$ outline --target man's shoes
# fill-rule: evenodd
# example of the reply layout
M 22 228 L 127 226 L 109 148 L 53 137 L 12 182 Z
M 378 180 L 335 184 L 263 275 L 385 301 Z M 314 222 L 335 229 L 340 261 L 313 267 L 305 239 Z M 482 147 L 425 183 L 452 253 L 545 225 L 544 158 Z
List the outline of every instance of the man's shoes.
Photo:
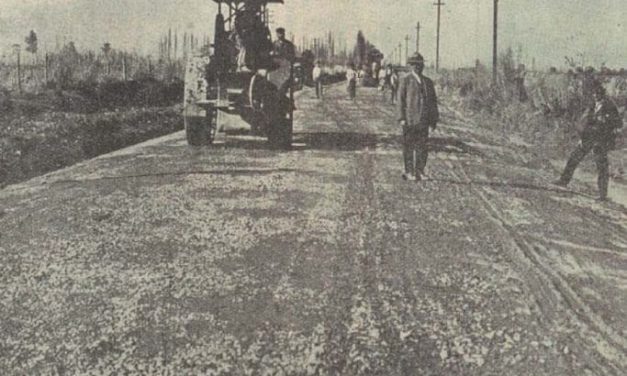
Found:
M 402 176 L 403 180 L 412 181 L 416 181 L 417 179 L 418 178 L 414 175 L 409 173 L 403 173 Z
M 595 201 L 600 202 L 608 202 L 608 198 L 605 196 L 600 196 L 596 198 Z
M 569 183 L 559 179 L 551 183 L 554 185 L 566 188 L 568 184 Z

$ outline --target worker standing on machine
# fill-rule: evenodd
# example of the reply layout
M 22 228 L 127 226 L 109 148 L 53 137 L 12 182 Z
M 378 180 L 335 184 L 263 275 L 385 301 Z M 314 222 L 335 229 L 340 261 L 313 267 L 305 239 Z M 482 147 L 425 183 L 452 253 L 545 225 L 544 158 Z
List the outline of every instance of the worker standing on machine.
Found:
M 273 54 L 275 57 L 284 58 L 291 62 L 295 60 L 296 53 L 294 44 L 285 38 L 285 30 L 282 26 L 276 29 L 277 40 L 274 43 L 273 50 Z

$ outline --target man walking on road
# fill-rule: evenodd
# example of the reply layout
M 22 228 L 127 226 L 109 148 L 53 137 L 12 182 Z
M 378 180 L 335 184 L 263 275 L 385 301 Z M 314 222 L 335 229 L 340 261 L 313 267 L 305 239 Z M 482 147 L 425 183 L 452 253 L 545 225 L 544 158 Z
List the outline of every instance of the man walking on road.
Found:
M 394 104 L 395 102 L 399 86 L 399 78 L 398 73 L 395 68 L 391 68 L 390 78 L 389 80 L 391 93 L 390 96 L 391 103 Z
M 408 59 L 408 63 L 412 68 L 412 72 L 401 78 L 398 94 L 398 120 L 403 130 L 403 155 L 405 172 L 402 177 L 406 180 L 421 180 L 425 178 L 424 172 L 428 155 L 427 143 L 430 129 L 434 130 L 439 119 L 439 114 L 436 94 L 433 83 L 429 78 L 423 76 L 424 62 L 423 56 L 417 53 Z
M 593 96 L 594 98 L 594 107 L 588 109 L 584 116 L 585 123 L 581 135 L 581 139 L 578 145 L 572 153 L 559 180 L 553 183 L 563 187 L 568 185 L 573 176 L 575 170 L 584 157 L 591 151 L 594 153 L 598 172 L 598 177 L 597 181 L 599 193 L 598 201 L 606 201 L 607 197 L 609 180 L 609 171 L 608 152 L 614 149 L 617 136 L 623 124 L 620 115 L 616 106 L 608 97 L 604 88 L 600 83 L 594 88 Z
M 323 93 L 322 72 L 320 61 L 316 61 L 315 67 L 313 69 L 312 74 L 312 78 L 315 86 L 316 94 L 316 98 L 321 98 Z
M 354 100 L 356 96 L 356 88 L 357 80 L 358 76 L 356 71 L 355 70 L 355 65 L 351 62 L 350 62 L 347 67 L 346 73 L 347 85 L 347 89 L 349 96 L 350 100 Z

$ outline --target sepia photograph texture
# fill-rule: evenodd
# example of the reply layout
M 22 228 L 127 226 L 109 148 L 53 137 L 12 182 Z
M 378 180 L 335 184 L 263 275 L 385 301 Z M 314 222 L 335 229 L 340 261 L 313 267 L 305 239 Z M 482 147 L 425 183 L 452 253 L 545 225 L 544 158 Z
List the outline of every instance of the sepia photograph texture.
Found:
M 0 375 L 423 376 L 624 376 L 627 370 L 627 0 L 0 0 Z

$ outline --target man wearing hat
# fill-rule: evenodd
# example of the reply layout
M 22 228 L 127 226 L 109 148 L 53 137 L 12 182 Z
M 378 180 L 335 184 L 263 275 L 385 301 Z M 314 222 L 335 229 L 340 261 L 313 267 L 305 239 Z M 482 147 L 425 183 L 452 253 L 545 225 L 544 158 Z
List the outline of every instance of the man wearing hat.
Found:
M 603 86 L 598 82 L 593 89 L 593 95 L 594 105 L 588 109 L 584 115 L 584 125 L 581 135 L 581 139 L 578 145 L 572 153 L 559 180 L 553 183 L 559 186 L 566 187 L 572 178 L 575 170 L 584 157 L 591 151 L 594 153 L 598 172 L 598 179 L 597 181 L 599 193 L 598 201 L 607 201 L 609 177 L 609 171 L 608 152 L 615 148 L 616 139 L 622 127 L 622 119 L 616 106 L 607 95 Z
M 274 56 L 282 57 L 290 61 L 294 61 L 295 57 L 295 48 L 294 44 L 285 38 L 285 29 L 281 27 L 276 29 L 277 40 L 274 43 L 274 49 L 273 47 Z
M 439 119 L 439 114 L 436 94 L 432 80 L 422 74 L 424 67 L 424 59 L 421 54 L 417 53 L 408 59 L 408 63 L 411 67 L 412 71 L 400 79 L 400 85 L 398 91 L 398 119 L 403 131 L 403 155 L 405 172 L 402 177 L 406 180 L 418 181 L 425 179 L 424 170 L 426 165 L 428 153 L 427 144 L 430 129 L 434 130 Z

